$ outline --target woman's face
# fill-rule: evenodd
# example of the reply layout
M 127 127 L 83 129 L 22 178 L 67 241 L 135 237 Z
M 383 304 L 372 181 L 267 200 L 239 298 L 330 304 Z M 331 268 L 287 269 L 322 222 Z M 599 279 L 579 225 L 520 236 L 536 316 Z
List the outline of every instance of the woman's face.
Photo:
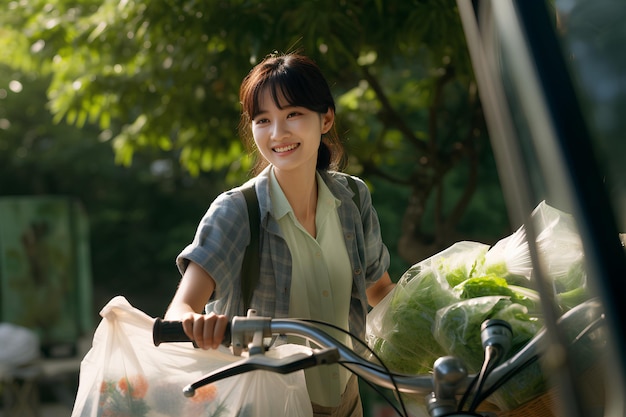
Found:
M 310 169 L 315 170 L 321 135 L 329 131 L 334 121 L 334 112 L 330 108 L 324 115 L 303 107 L 290 106 L 283 97 L 279 96 L 282 109 L 278 107 L 274 101 L 270 90 L 266 88 L 259 97 L 259 112 L 251 122 L 252 133 L 256 144 L 262 156 L 279 171 L 291 171 L 301 169 Z

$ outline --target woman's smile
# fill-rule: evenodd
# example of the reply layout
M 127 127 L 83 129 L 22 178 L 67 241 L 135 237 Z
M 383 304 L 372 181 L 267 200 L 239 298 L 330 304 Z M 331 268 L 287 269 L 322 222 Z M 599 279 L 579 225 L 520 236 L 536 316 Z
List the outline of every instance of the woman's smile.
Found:
M 299 143 L 294 143 L 296 144 L 283 145 L 276 147 L 273 148 L 273 151 L 277 153 L 283 153 L 288 152 L 294 150 L 300 146 L 300 144 Z

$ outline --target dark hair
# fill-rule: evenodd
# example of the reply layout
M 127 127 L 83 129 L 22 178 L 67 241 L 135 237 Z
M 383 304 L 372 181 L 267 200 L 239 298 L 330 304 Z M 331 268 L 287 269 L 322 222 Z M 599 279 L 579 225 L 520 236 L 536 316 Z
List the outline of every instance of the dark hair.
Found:
M 279 97 L 284 97 L 290 105 L 302 107 L 323 114 L 330 109 L 335 110 L 335 103 L 328 84 L 316 63 L 308 57 L 295 53 L 269 55 L 252 69 L 242 82 L 239 95 L 242 108 L 239 130 L 243 141 L 248 151 L 256 155 L 256 159 L 252 174 L 258 174 L 268 163 L 256 149 L 251 131 L 251 122 L 259 111 L 259 98 L 264 89 L 268 87 L 276 105 L 281 109 Z M 346 164 L 343 147 L 337 135 L 334 123 L 330 131 L 322 136 L 318 153 L 317 170 L 341 170 Z

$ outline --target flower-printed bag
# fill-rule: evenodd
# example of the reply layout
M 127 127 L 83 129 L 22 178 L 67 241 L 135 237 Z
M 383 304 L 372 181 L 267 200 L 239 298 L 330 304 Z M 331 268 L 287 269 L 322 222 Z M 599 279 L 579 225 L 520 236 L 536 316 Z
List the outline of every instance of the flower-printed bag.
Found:
M 164 417 L 168 416 L 185 417 L 224 417 L 247 416 L 251 417 L 284 416 L 308 417 L 313 416 L 303 371 L 284 375 L 263 371 L 255 371 L 222 380 L 198 389 L 193 397 L 188 398 L 183 395 L 183 387 L 197 380 L 210 371 L 241 359 L 222 346 L 219 350 L 195 349 L 191 343 L 166 343 L 157 347 L 153 345 L 152 330 L 154 318 L 131 306 L 124 297 L 119 296 L 112 299 L 100 312 L 102 319 L 95 332 L 92 347 L 81 362 L 78 392 L 71 417 Z

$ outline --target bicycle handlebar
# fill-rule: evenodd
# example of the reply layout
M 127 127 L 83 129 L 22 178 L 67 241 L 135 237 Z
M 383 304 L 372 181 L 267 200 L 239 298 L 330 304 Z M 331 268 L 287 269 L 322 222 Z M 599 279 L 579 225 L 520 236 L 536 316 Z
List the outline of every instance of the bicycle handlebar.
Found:
M 248 333 L 259 329 L 266 338 L 276 334 L 304 337 L 325 348 L 335 348 L 338 354 L 334 363 L 341 361 L 354 373 L 382 387 L 394 389 L 394 385 L 389 376 L 389 372 L 382 366 L 370 362 L 357 354 L 353 350 L 312 324 L 296 319 L 278 319 L 266 317 L 247 317 L 235 316 L 230 324 L 230 330 L 232 343 L 225 337 L 223 344 L 227 346 L 232 345 L 234 351 L 245 350 L 246 341 L 250 342 L 252 338 Z M 250 353 L 249 357 L 214 371 L 202 380 L 210 378 L 208 383 L 256 369 L 272 370 L 272 362 L 277 369 L 292 357 L 282 359 L 268 358 L 262 361 L 256 358 L 258 351 L 255 353 L 248 347 Z M 170 342 L 187 342 L 191 341 L 183 331 L 182 323 L 178 321 L 166 321 L 156 318 L 153 327 L 153 341 L 156 347 L 161 343 Z M 427 393 L 433 390 L 432 376 L 424 375 L 408 375 L 394 374 L 395 381 L 401 392 L 412 393 Z M 295 357 L 296 362 L 301 358 Z
M 447 395 L 462 394 L 467 390 L 476 375 L 469 375 L 461 361 L 453 357 L 442 357 L 435 362 L 433 375 L 418 375 L 392 374 L 383 366 L 365 359 L 312 323 L 296 319 L 280 319 L 255 316 L 249 313 L 247 317 L 236 316 L 231 320 L 230 329 L 233 353 L 240 355 L 243 350 L 248 350 L 248 357 L 219 369 L 212 371 L 200 380 L 186 387 L 184 393 L 190 397 L 197 388 L 206 384 L 253 370 L 261 369 L 282 373 L 287 373 L 321 364 L 340 363 L 359 376 L 378 386 L 408 394 L 416 394 L 436 399 L 436 393 L 447 392 Z M 519 351 L 488 374 L 484 382 L 484 391 L 495 387 L 502 380 L 519 371 L 520 367 L 537 358 L 545 348 L 544 340 L 546 333 L 543 329 Z M 263 356 L 262 339 L 274 335 L 289 335 L 303 337 L 320 346 L 321 350 L 312 350 L 310 355 L 301 353 L 280 359 Z M 559 321 L 559 325 L 564 326 L 581 323 L 581 317 L 587 323 L 601 324 L 605 318 L 599 302 L 590 300 L 565 313 Z M 163 342 L 190 341 L 184 333 L 180 322 L 166 322 L 157 318 L 154 323 L 153 338 L 156 346 Z

